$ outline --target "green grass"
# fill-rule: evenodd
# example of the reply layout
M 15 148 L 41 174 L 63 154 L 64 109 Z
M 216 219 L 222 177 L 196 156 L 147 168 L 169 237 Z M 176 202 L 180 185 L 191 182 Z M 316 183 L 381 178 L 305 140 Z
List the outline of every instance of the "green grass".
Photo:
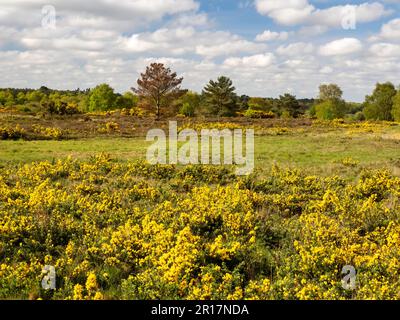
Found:
M 396 175 L 400 169 L 400 140 L 396 138 L 382 138 L 386 134 L 361 134 L 350 137 L 339 129 L 334 131 L 314 133 L 300 133 L 278 136 L 262 136 L 256 137 L 255 146 L 256 153 L 255 157 L 256 167 L 260 169 L 269 168 L 273 163 L 287 167 L 295 167 L 319 174 L 331 174 L 344 171 L 351 175 L 358 173 L 352 168 L 347 168 L 340 162 L 346 158 L 351 158 L 359 162 L 361 167 L 381 168 L 386 167 L 392 170 Z M 27 162 L 58 159 L 70 156 L 81 159 L 87 158 L 101 152 L 109 153 L 116 158 L 124 160 L 133 160 L 146 159 L 146 149 L 149 144 L 144 138 L 97 138 L 95 139 L 60 141 L 0 141 L 0 164 L 22 162 Z
M 27 162 L 49 160 L 63 158 L 70 156 L 81 159 L 88 158 L 94 155 L 102 152 L 109 153 L 116 157 L 124 159 L 139 159 L 145 157 L 147 143 L 142 139 L 128 139 L 118 138 L 108 139 L 103 138 L 99 139 L 70 140 L 62 141 L 0 141 L 0 163 L 9 162 Z

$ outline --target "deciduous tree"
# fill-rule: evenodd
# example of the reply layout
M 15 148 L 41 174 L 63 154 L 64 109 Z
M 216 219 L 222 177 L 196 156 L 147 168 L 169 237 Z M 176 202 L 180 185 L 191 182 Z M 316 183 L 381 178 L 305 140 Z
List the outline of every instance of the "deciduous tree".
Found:
M 392 114 L 395 121 L 400 122 L 400 88 L 397 93 L 394 97 L 393 100 L 393 105 Z
M 170 68 L 166 68 L 163 63 L 153 63 L 147 67 L 145 73 L 141 73 L 140 77 L 137 81 L 137 88 L 132 88 L 132 90 L 142 98 L 153 104 L 156 109 L 157 119 L 159 119 L 161 115 L 161 109 L 170 106 L 171 102 L 186 92 L 180 88 L 183 78 L 179 78 L 175 72 L 172 72 Z
M 376 120 L 385 120 L 389 121 L 393 120 L 393 116 L 392 112 L 393 106 L 393 98 L 396 96 L 397 92 L 394 85 L 389 82 L 385 83 L 378 83 L 372 95 L 366 97 L 364 112 L 367 119 Z
M 320 119 L 327 120 L 331 120 L 335 119 L 344 118 L 346 111 L 347 106 L 343 98 L 342 99 L 343 92 L 339 86 L 335 84 L 324 84 L 319 87 L 319 98 L 318 96 L 319 103 L 315 107 L 315 112 L 316 116 Z
M 114 89 L 112 88 L 107 84 L 101 84 L 97 86 L 92 90 L 91 91 L 89 97 L 89 111 L 105 111 L 113 109 L 115 107 L 116 97 L 115 92 L 114 94 Z

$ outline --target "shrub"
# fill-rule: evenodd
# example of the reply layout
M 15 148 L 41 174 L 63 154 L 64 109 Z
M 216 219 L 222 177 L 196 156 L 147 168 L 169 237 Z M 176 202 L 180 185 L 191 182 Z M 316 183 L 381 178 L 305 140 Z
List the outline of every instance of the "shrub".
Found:
M 332 120 L 342 118 L 345 116 L 346 110 L 346 105 L 343 101 L 339 100 L 333 101 L 335 100 L 327 100 L 315 106 L 315 112 L 318 119 L 325 120 Z
M 193 117 L 195 114 L 195 108 L 191 105 L 188 103 L 184 103 L 178 112 L 182 115 L 189 117 Z
M 275 114 L 273 112 L 269 111 L 267 112 L 259 110 L 248 109 L 244 114 L 244 116 L 249 118 L 256 119 L 271 119 L 275 118 Z
M 0 139 L 3 140 L 16 140 L 24 138 L 26 138 L 26 131 L 18 125 L 14 128 L 13 128 L 8 127 L 0 128 Z

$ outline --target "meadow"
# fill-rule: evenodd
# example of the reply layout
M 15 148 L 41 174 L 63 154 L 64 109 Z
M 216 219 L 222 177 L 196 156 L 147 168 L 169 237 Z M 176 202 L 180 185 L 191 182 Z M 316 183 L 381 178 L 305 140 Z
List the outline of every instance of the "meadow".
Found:
M 400 299 L 400 177 L 400 125 L 396 123 L 266 119 L 262 120 L 226 119 L 178 119 L 181 127 L 255 128 L 255 171 L 250 176 L 235 176 L 230 166 L 196 166 L 150 165 L 145 162 L 146 147 L 145 134 L 149 128 L 169 126 L 167 120 L 140 119 L 117 114 L 43 118 L 2 114 L 0 120 L 0 169 L 0 299 L 306 299 Z M 44 290 L 41 286 L 42 270 L 46 264 L 56 267 L 57 290 Z M 357 269 L 357 284 L 354 290 L 345 290 L 342 285 L 342 268 L 348 264 Z

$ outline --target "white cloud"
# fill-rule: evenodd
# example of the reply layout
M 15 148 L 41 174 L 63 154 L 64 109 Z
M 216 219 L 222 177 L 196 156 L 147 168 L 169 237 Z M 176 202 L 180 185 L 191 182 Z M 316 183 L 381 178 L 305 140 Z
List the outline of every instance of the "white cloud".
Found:
M 61 0 L 52 0 L 49 4 L 49 0 L 2 0 L 1 3 L 2 8 L 0 12 L 1 22 L 4 25 L 40 27 L 42 19 L 42 14 L 41 10 L 43 6 L 49 5 L 53 6 L 56 10 L 59 20 L 67 19 L 69 24 L 74 21 L 76 27 L 88 26 L 95 27 L 117 27 L 122 30 L 126 30 L 136 26 L 140 26 L 150 22 L 159 20 L 165 16 L 196 11 L 199 9 L 199 2 L 192 0 L 121 0 L 117 1 L 105 0 L 71 0 L 67 1 Z
M 311 14 L 315 8 L 309 4 L 307 0 L 289 0 L 285 1 L 275 0 L 256 0 L 255 4 L 258 12 L 262 14 L 270 17 L 280 24 L 287 25 L 295 25 L 304 22 Z
M 400 41 L 400 18 L 398 18 L 390 21 L 382 26 L 381 30 L 378 36 L 372 37 L 371 39 L 372 41 L 381 39 L 385 40 Z
M 359 36 L 360 40 L 354 38 L 337 40 L 319 47 L 322 37 L 317 37 L 340 24 L 340 6 L 321 10 L 316 8 L 321 1 L 294 0 L 284 1 L 259 1 L 262 12 L 279 23 L 299 26 L 294 30 L 282 30 L 275 26 L 273 30 L 266 30 L 253 39 L 235 34 L 228 29 L 220 31 L 216 27 L 218 21 L 210 19 L 210 15 L 199 10 L 199 1 L 191 0 L 125 0 L 118 2 L 107 0 L 88 0 L 50 1 L 57 9 L 57 29 L 48 31 L 41 27 L 41 6 L 50 2 L 47 0 L 0 0 L 0 68 L 2 72 L 0 87 L 38 87 L 45 85 L 54 88 L 70 89 L 91 87 L 106 81 L 120 92 L 127 90 L 134 85 L 135 79 L 149 63 L 156 61 L 164 62 L 184 78 L 184 88 L 200 91 L 210 78 L 214 79 L 223 74 L 231 77 L 240 94 L 260 96 L 276 96 L 290 89 L 299 97 L 311 97 L 316 95 L 320 82 L 337 82 L 351 99 L 363 99 L 366 93 L 371 91 L 376 81 L 397 81 L 400 73 L 398 19 L 387 22 L 380 31 L 372 24 L 368 33 L 376 32 L 379 37 L 368 49 L 362 50 L 361 40 L 365 42 L 365 36 L 357 31 L 346 31 Z M 372 21 L 385 14 L 383 7 L 375 2 L 357 6 L 360 21 Z
M 266 30 L 262 33 L 257 35 L 255 40 L 259 42 L 265 42 L 278 40 L 280 41 L 284 41 L 288 39 L 289 35 L 289 33 L 287 32 L 275 32 L 268 30 Z
M 319 54 L 323 56 L 327 56 L 346 55 L 354 53 L 359 51 L 363 48 L 361 41 L 357 39 L 353 38 L 344 38 L 342 39 L 336 40 L 331 42 L 324 45 L 319 48 Z
M 195 54 L 211 58 L 230 55 L 240 53 L 255 53 L 260 52 L 266 49 L 265 45 L 251 42 L 231 33 L 218 31 L 214 32 L 208 31 L 198 31 L 191 27 L 177 28 L 173 29 L 163 28 L 151 33 L 134 34 L 129 38 L 121 38 L 120 43 L 121 49 L 130 52 L 150 52 L 153 54 L 157 52 L 165 54 L 167 52 L 172 55 Z
M 310 43 L 300 42 L 296 42 L 298 43 L 294 43 L 284 46 L 279 46 L 276 50 L 278 54 L 288 56 L 300 56 L 312 53 L 314 52 L 314 45 Z
M 320 68 L 320 73 L 325 74 L 330 74 L 334 72 L 332 71 L 334 71 L 332 67 L 328 66 L 323 67 L 321 70 Z
M 400 55 L 400 45 L 396 44 L 386 43 L 379 43 L 372 45 L 370 48 L 370 52 L 376 56 L 381 57 L 393 57 L 397 59 Z
M 231 67 L 240 67 L 255 68 L 266 67 L 270 66 L 274 63 L 275 59 L 275 56 L 271 53 L 268 53 L 264 54 L 260 54 L 251 56 L 247 56 L 242 58 L 234 57 L 226 59 L 223 64 L 226 66 Z
M 354 14 L 355 23 L 364 23 L 378 20 L 389 13 L 382 4 L 378 2 L 368 3 L 363 3 L 359 5 L 334 6 L 326 9 L 318 9 L 311 5 L 308 0 L 291 0 L 287 1 L 275 0 L 256 0 L 256 7 L 259 13 L 269 17 L 279 24 L 291 26 L 305 24 L 339 28 L 343 27 L 343 23 L 348 19 L 352 20 Z

